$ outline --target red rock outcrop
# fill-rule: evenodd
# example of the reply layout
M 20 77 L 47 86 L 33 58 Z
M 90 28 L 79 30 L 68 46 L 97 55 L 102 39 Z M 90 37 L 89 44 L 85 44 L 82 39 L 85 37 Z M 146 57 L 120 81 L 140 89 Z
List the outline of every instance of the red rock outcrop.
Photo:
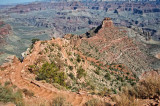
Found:
M 114 27 L 113 22 L 111 19 L 112 18 L 106 18 L 103 20 L 102 27 L 103 28 L 107 28 L 105 27 L 109 28 L 113 28 Z

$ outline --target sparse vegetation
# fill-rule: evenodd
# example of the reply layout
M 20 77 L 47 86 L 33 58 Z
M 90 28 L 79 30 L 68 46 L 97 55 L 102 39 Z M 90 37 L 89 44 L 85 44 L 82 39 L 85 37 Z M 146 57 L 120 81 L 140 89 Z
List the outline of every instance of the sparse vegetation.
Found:
M 156 77 L 156 74 L 153 78 L 151 75 L 149 75 L 145 77 L 145 79 L 139 82 L 134 86 L 132 87 L 134 88 L 129 90 L 130 95 L 132 95 L 139 98 L 143 98 L 147 99 L 145 98 L 150 98 L 150 99 L 155 97 L 156 96 L 160 96 L 160 80 L 158 74 Z
M 77 70 L 77 78 L 79 78 L 79 79 L 86 76 L 86 74 L 85 70 L 81 67 Z
M 70 70 L 73 70 L 73 66 L 68 66 Z
M 75 78 L 72 72 L 71 74 L 70 72 L 69 76 L 73 81 Z
M 23 106 L 22 92 L 19 90 L 15 92 L 15 90 L 14 92 L 12 88 L 8 86 L 4 86 L 0 85 L 0 102 L 4 102 L 5 103 L 10 102 L 14 103 L 18 106 Z
M 101 90 L 98 94 L 103 97 L 104 96 L 109 95 L 107 94 L 111 94 L 112 90 L 105 87 L 104 86 L 103 90 Z
M 33 92 L 26 89 L 22 89 L 22 90 L 25 95 L 30 97 L 34 96 L 34 93 Z
M 153 78 L 151 75 L 146 75 L 148 76 L 145 76 L 143 80 L 142 80 L 132 87 L 123 88 L 123 91 L 120 93 L 119 94 L 120 98 L 119 99 L 115 97 L 114 100 L 119 106 L 137 106 L 138 104 L 137 98 L 142 99 L 156 99 L 156 97 L 160 96 L 160 80 L 158 74 L 156 77 L 156 74 Z
M 98 69 L 94 71 L 97 75 L 100 75 L 100 71 Z

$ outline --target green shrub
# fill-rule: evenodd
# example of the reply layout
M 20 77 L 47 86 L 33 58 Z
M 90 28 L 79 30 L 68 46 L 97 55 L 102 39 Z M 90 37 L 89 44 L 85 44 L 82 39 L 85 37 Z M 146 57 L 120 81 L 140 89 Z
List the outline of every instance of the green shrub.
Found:
M 11 82 L 10 81 L 6 81 L 4 85 L 7 86 L 11 84 Z
M 30 49 L 32 49 L 34 44 L 35 44 L 36 41 L 39 41 L 39 39 L 32 39 L 32 46 L 31 44 Z
M 70 52 L 66 53 L 70 56 L 72 53 Z
M 71 59 L 69 60 L 73 62 L 73 59 L 72 58 L 68 58 Z
M 46 80 L 46 82 L 53 83 L 57 83 L 63 86 L 67 85 L 66 84 L 65 81 L 66 77 L 65 73 L 59 70 L 59 69 L 53 61 L 50 65 L 47 61 L 46 63 L 43 64 L 41 68 L 37 71 L 37 75 L 36 79 L 39 80 Z
M 100 71 L 98 69 L 94 71 L 97 75 L 100 75 Z
M 117 90 L 115 89 L 113 89 L 113 93 L 116 94 L 117 94 Z
M 46 47 L 45 50 L 46 54 L 48 51 L 48 49 Z
M 108 73 L 106 73 L 104 77 L 106 78 L 104 79 L 111 80 L 110 74 Z
M 76 61 L 77 59 L 77 62 L 81 62 L 80 56 L 78 54 Z
M 73 91 L 71 92 L 78 92 L 79 90 L 79 88 L 75 87 L 74 86 L 71 90 Z
M 73 70 L 73 66 L 68 66 L 70 70 Z
M 86 76 L 86 72 L 85 71 L 82 67 L 78 69 L 77 72 L 77 78 L 79 78 L 79 79 Z
M 128 76 L 125 76 L 125 79 L 128 80 Z
M 32 39 L 32 44 L 35 44 L 35 42 L 41 40 L 39 39 Z
M 116 79 L 122 82 L 123 82 L 123 78 L 118 75 Z
M 70 72 L 69 76 L 73 81 L 75 78 L 72 72 L 71 74 Z
M 90 85 L 90 88 L 94 91 L 96 89 L 95 85 Z
M 24 106 L 23 98 L 22 93 L 21 89 L 20 91 L 19 89 L 16 93 L 15 92 L 13 97 L 15 97 L 14 104 L 15 102 L 16 106 Z
M 125 74 L 129 75 L 131 73 L 128 72 Z

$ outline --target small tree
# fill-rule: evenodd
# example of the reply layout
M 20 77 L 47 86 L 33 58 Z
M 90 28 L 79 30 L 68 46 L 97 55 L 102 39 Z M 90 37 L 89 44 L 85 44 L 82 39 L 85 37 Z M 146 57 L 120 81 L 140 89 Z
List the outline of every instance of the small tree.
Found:
M 41 40 L 39 39 L 32 39 L 32 44 L 35 44 L 35 42 Z
M 79 78 L 79 79 L 86 76 L 86 72 L 85 71 L 82 67 L 78 69 L 77 72 L 77 78 Z
M 54 62 L 53 62 L 50 64 L 47 62 L 43 64 L 41 68 L 37 71 L 37 75 L 36 79 L 39 80 L 45 80 L 50 83 L 57 83 L 63 86 L 66 86 L 65 80 L 66 78 L 66 76 L 64 72 L 61 72 Z
M 81 60 L 79 54 L 77 57 L 77 62 L 80 62 Z
M 104 75 L 105 79 L 110 80 L 111 80 L 110 74 L 108 73 L 106 73 L 105 77 Z
M 32 39 L 32 46 L 31 44 L 30 49 L 32 49 L 34 44 L 35 44 L 36 41 L 39 41 L 39 39 Z
M 118 14 L 118 10 L 116 8 L 114 12 L 114 13 Z

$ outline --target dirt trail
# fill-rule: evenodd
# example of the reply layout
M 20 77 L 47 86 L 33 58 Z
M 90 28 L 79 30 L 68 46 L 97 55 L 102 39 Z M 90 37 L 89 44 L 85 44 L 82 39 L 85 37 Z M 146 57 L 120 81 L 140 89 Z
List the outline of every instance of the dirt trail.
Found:
M 31 54 L 30 56 L 25 59 L 23 63 L 20 63 L 15 57 L 13 64 L 12 63 L 12 67 L 9 68 L 11 71 L 10 77 L 12 84 L 16 85 L 18 88 L 22 89 L 26 89 L 35 93 L 33 94 L 37 97 L 44 98 L 46 100 L 51 100 L 56 97 L 58 96 L 62 96 L 66 98 L 68 102 L 69 102 L 74 106 L 80 106 L 82 105 L 90 99 L 93 97 L 86 95 L 88 94 L 77 94 L 72 92 L 66 91 L 62 91 L 55 89 L 51 89 L 44 86 L 36 82 L 32 81 L 29 80 L 22 77 L 21 72 L 23 70 L 25 70 L 25 67 L 30 64 L 33 64 L 34 60 L 35 61 L 38 54 L 39 53 L 35 51 L 39 49 L 40 49 L 40 42 L 37 42 L 35 45 L 34 49 L 35 49 Z

